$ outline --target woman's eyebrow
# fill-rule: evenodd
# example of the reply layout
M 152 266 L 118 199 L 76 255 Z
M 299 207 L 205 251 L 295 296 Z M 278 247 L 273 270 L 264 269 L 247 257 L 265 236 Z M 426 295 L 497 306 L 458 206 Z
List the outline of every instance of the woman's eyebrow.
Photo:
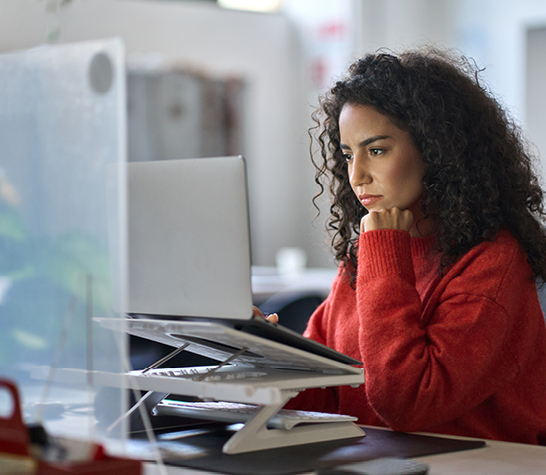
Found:
M 380 135 L 376 135 L 378 136 L 373 136 L 366 139 L 359 143 L 359 147 L 364 147 L 376 141 L 390 138 L 390 136 Z M 350 147 L 344 143 L 340 143 L 340 148 L 343 149 L 350 149 Z

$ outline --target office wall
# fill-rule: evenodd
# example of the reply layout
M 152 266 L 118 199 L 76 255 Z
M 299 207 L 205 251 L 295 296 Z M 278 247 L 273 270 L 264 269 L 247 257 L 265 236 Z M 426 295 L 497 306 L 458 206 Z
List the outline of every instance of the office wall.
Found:
M 305 103 L 297 34 L 289 21 L 282 16 L 222 10 L 213 4 L 194 2 L 181 3 L 131 0 L 75 0 L 56 12 L 47 12 L 47 4 L 52 2 L 29 0 L 1 0 L 0 5 L 0 52 L 33 47 L 47 40 L 47 32 L 58 23 L 60 27 L 59 43 L 120 36 L 125 40 L 128 57 L 157 55 L 167 61 L 215 75 L 243 77 L 246 82 L 246 131 L 244 152 L 248 160 L 251 202 L 254 263 L 273 264 L 276 250 L 282 246 L 303 246 L 314 252 L 315 246 L 309 245 L 312 215 L 310 203 L 313 185 L 308 159 L 305 116 L 308 112 Z M 317 256 L 311 262 L 321 262 L 321 257 Z M 209 192 L 214 193 L 213 182 Z
M 521 122 L 525 124 L 526 70 L 526 58 L 527 42 L 526 37 L 528 29 L 546 25 L 546 2 L 539 0 L 458 0 L 457 19 L 457 43 L 468 56 L 475 58 L 480 66 L 485 67 L 483 74 L 489 85 L 512 112 Z
M 530 139 L 536 146 L 542 157 L 542 183 L 545 184 L 546 172 L 546 26 L 539 28 L 532 28 L 528 30 L 526 40 L 527 44 L 526 67 L 526 86 L 525 119 L 526 127 Z
M 379 48 L 388 48 L 394 51 L 429 44 L 451 48 L 456 46 L 457 12 L 460 0 L 380 0 L 365 0 L 361 2 L 355 1 L 360 19 L 357 42 L 357 48 L 365 52 L 374 51 Z

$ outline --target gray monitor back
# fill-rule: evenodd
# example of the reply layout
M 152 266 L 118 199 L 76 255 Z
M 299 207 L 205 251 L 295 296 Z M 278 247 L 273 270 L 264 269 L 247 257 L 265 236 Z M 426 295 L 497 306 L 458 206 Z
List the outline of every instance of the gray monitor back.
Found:
M 235 319 L 251 319 L 252 310 L 250 244 L 245 162 L 241 156 L 128 163 L 128 274 L 129 292 L 128 309 L 129 313 L 178 317 L 193 317 Z

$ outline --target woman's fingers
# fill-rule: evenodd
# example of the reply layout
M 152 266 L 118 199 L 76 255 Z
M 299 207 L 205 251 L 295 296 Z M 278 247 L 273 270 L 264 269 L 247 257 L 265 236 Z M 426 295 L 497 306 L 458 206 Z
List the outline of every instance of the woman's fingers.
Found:
M 371 211 L 361 219 L 361 232 L 383 229 L 389 229 L 410 231 L 413 221 L 413 213 L 409 210 L 401 210 L 395 207 L 391 209 L 383 209 L 375 211 Z
M 279 319 L 278 315 L 275 313 L 264 316 L 260 310 L 260 309 L 254 306 L 253 307 L 253 312 L 255 316 L 260 316 L 274 323 L 278 323 Z
M 266 319 L 274 323 L 278 323 L 279 319 L 278 315 L 275 313 L 274 313 L 266 316 Z

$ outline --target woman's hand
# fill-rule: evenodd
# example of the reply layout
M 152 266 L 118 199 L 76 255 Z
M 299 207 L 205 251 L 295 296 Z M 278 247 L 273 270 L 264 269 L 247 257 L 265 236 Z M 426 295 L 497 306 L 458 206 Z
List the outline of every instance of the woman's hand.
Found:
M 275 313 L 264 316 L 261 311 L 257 307 L 253 306 L 253 311 L 254 315 L 263 317 L 264 318 L 274 323 L 278 323 L 278 321 L 279 319 L 277 314 Z
M 410 231 L 413 221 L 413 213 L 407 209 L 403 211 L 395 207 L 390 209 L 383 209 L 375 211 L 371 211 L 362 218 L 360 228 L 361 233 L 373 230 L 385 229 L 389 229 Z

